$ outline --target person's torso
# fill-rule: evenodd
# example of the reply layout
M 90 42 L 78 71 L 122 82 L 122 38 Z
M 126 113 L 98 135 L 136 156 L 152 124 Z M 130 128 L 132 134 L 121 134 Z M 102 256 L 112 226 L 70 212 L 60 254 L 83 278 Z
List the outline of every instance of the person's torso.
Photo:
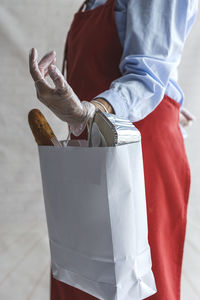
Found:
M 124 50 L 124 41 L 126 33 L 127 5 L 127 4 L 129 0 L 115 0 L 115 8 L 114 10 L 116 23 L 118 34 L 121 44 Z M 174 56 L 174 60 L 177 60 L 177 64 L 170 76 L 168 84 L 165 93 L 166 94 L 181 104 L 182 104 L 183 100 L 183 93 L 180 87 L 177 82 L 178 78 L 178 67 L 180 60 L 180 58 L 175 55 Z M 198 0 L 190 0 L 188 5 L 187 7 L 183 5 L 183 9 L 187 10 L 187 21 L 186 19 L 187 24 L 185 32 L 185 34 L 183 37 L 183 43 L 184 43 L 190 31 L 192 26 L 195 19 L 194 15 L 196 14 Z M 88 0 L 87 6 L 86 10 L 92 10 L 106 3 L 107 0 Z M 174 32 L 174 37 L 176 36 L 176 32 Z M 130 48 L 129 51 L 127 52 L 130 52 Z M 139 0 L 134 0 L 137 1 Z

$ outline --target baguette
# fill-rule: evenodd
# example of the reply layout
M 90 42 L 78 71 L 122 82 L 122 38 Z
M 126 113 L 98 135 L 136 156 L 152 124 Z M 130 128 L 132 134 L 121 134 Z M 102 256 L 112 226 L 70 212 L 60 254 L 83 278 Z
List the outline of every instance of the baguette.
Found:
M 28 117 L 28 121 L 34 137 L 38 145 L 54 145 L 52 141 L 52 139 L 57 140 L 57 139 L 54 133 L 43 114 L 37 109 L 33 109 L 29 112 Z

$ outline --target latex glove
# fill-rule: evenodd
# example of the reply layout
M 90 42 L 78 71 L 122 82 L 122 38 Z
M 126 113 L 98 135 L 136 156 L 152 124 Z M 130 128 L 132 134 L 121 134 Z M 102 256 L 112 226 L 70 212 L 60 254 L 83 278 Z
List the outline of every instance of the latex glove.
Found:
M 33 48 L 30 53 L 29 65 L 30 67 L 30 72 L 35 83 L 37 94 L 38 99 L 44 104 L 59 118 L 64 121 L 69 123 L 71 132 L 76 136 L 80 135 L 86 127 L 88 121 L 92 119 L 95 113 L 95 107 L 92 103 L 85 101 L 81 102 L 57 67 L 53 64 L 53 60 L 47 58 L 49 54 L 45 56 L 46 58 L 46 65 L 43 61 L 43 65 L 45 65 L 46 71 L 41 72 L 41 61 L 38 66 L 37 58 L 38 58 L 37 50 Z M 55 86 L 54 88 L 49 85 L 45 78 L 49 74 Z
M 183 106 L 180 110 L 179 119 L 180 124 L 184 127 L 185 127 L 192 124 L 193 121 L 195 121 L 195 117 L 185 108 Z

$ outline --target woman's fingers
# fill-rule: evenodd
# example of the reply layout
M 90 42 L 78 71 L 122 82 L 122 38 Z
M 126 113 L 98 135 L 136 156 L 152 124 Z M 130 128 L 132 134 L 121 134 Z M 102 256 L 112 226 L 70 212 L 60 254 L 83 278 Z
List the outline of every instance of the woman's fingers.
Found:
M 190 111 L 183 107 L 180 109 L 181 114 L 184 115 L 185 118 L 189 121 L 195 121 L 196 118 L 195 117 Z
M 45 71 L 44 77 L 46 77 L 48 74 L 48 67 Z M 54 65 L 56 62 L 56 56 L 54 60 L 53 58 L 52 64 Z
M 29 67 L 31 75 L 34 81 L 40 80 L 44 78 L 43 77 L 39 69 L 37 60 L 38 58 L 38 54 L 36 49 L 34 48 L 32 48 L 29 55 Z
M 30 72 L 32 77 L 35 82 L 38 96 L 39 95 L 52 92 L 53 89 L 51 88 L 44 78 L 44 76 L 42 75 L 37 62 L 38 56 L 37 50 L 34 48 L 32 48 L 30 52 L 29 59 L 29 64 Z
M 51 64 L 55 64 L 56 60 L 56 52 L 54 51 L 50 51 L 52 52 L 47 53 L 40 61 L 38 65 L 40 71 L 42 75 L 42 76 L 46 77 L 48 74 L 48 68 Z
M 192 124 L 193 121 L 195 121 L 195 119 L 194 115 L 193 115 L 186 109 L 182 107 L 180 110 L 179 119 L 180 124 L 184 127 L 185 127 Z
M 50 65 L 48 69 L 49 73 L 50 76 L 54 83 L 56 88 L 59 89 L 63 89 L 67 87 L 67 83 L 64 77 L 58 68 L 54 65 Z

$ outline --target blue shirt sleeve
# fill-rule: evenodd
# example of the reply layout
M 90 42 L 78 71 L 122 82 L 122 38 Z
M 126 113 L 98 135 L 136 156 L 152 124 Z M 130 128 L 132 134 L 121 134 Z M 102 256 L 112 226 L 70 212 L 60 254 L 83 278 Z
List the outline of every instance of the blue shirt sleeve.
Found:
M 123 54 L 119 65 L 122 76 L 111 83 L 110 88 L 97 96 L 103 98 L 109 102 L 118 116 L 129 119 L 133 122 L 141 120 L 151 113 L 162 100 L 165 93 L 171 76 L 176 73 L 180 61 L 183 48 L 186 37 L 194 21 L 194 17 L 197 9 L 197 4 L 198 0 L 142 0 L 128 0 L 126 10 L 126 23 L 123 47 Z M 191 2 L 195 4 L 191 13 Z

